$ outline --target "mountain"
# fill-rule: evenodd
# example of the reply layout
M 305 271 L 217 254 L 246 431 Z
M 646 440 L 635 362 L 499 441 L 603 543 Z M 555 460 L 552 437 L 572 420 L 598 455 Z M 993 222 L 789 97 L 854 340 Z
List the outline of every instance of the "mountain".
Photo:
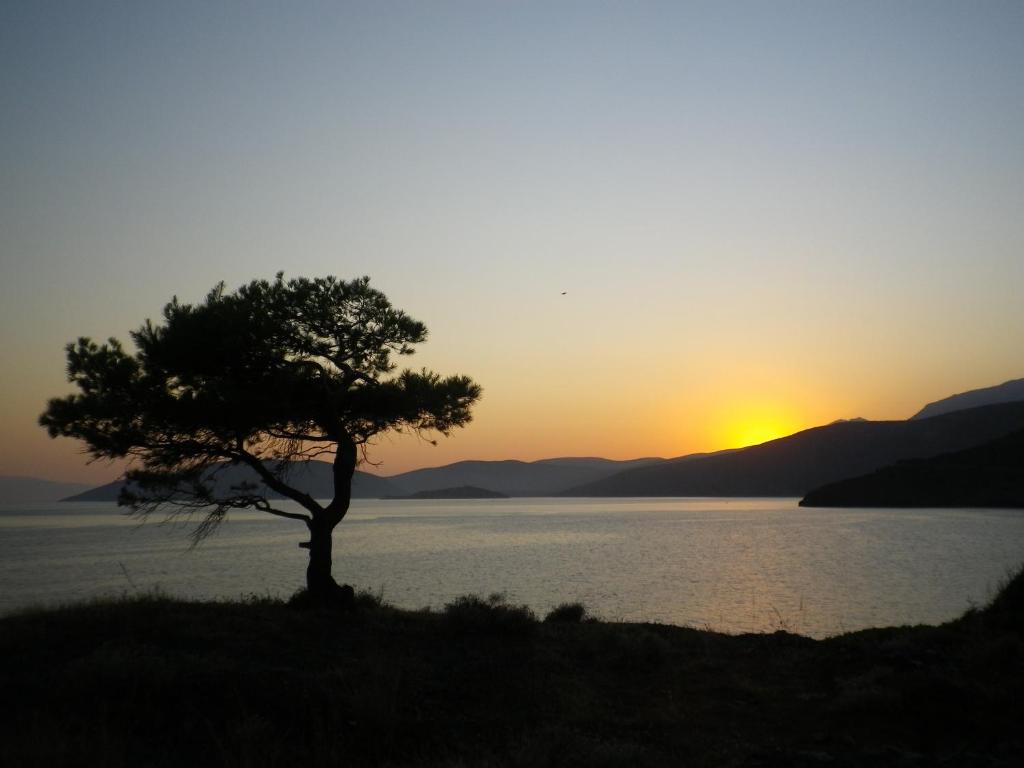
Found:
M 951 412 L 931 418 L 906 421 L 848 421 L 810 429 L 776 440 L 724 454 L 711 455 L 692 461 L 678 459 L 632 469 L 564 491 L 561 495 L 576 496 L 803 496 L 811 489 L 846 478 L 865 474 L 902 459 L 924 458 L 981 444 L 1024 427 L 1024 401 Z
M 20 476 L 0 476 L 0 504 L 13 504 L 57 501 L 69 495 L 83 491 L 90 486 L 82 484 L 67 483 L 50 481 L 37 478 Z
M 550 496 L 572 486 L 595 481 L 626 469 L 651 465 L 666 461 L 658 458 L 645 458 L 621 461 L 590 457 L 566 457 L 527 462 L 514 460 L 492 461 L 462 461 L 439 467 L 416 470 L 388 477 L 388 480 L 404 489 L 404 495 L 463 486 L 475 486 L 489 489 L 511 496 Z
M 926 459 L 904 460 L 859 477 L 838 481 L 813 490 L 800 502 L 800 506 L 823 507 L 1008 507 L 1024 508 L 1024 429 L 979 446 Z
M 504 496 L 550 496 L 569 487 L 603 478 L 625 469 L 666 461 L 657 457 L 622 461 L 591 457 L 563 457 L 529 462 L 512 460 L 496 461 L 463 461 L 439 467 L 416 470 L 388 477 L 356 471 L 353 482 L 353 498 L 404 498 L 425 493 L 441 492 L 466 486 L 484 488 Z M 292 482 L 316 498 L 330 498 L 332 494 L 330 467 L 326 462 L 312 461 L 305 465 L 297 464 L 293 470 Z M 244 482 L 257 482 L 256 474 L 242 465 L 225 465 L 218 473 L 217 487 L 224 488 Z M 62 499 L 66 501 L 116 501 L 122 481 L 115 482 Z
M 330 463 L 319 461 L 311 461 L 304 464 L 295 464 L 289 476 L 289 483 L 316 498 L 328 499 L 333 497 L 333 482 Z M 356 471 L 353 479 L 352 498 L 382 498 L 386 496 L 404 495 L 404 491 L 384 478 L 364 472 Z M 232 465 L 224 463 L 218 468 L 214 488 L 225 492 L 232 486 L 243 482 L 256 483 L 261 482 L 253 469 L 242 465 Z M 70 502 L 85 501 L 116 501 L 124 482 L 119 480 L 63 499 Z M 278 494 L 271 492 L 268 498 L 281 498 Z
M 988 405 L 1018 401 L 1024 401 L 1024 378 L 1005 382 L 1000 385 L 974 390 L 954 395 L 929 404 L 911 418 L 916 419 L 928 418 L 946 413 Z

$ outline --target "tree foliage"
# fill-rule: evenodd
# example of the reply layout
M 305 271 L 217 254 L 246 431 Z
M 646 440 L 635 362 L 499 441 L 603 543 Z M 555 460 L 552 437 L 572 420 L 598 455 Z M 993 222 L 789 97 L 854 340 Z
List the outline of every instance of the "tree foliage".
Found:
M 426 326 L 396 308 L 364 278 L 346 281 L 332 277 L 285 279 L 280 272 L 273 281 L 255 280 L 230 293 L 218 284 L 201 303 L 190 305 L 174 299 L 164 308 L 162 322 L 147 321 L 130 335 L 136 351 L 130 352 L 115 338 L 100 345 L 84 337 L 67 346 L 68 377 L 78 392 L 51 400 L 39 421 L 52 435 L 81 439 L 95 458 L 132 459 L 122 502 L 140 512 L 205 510 L 207 515 L 196 531 L 200 537 L 211 531 L 230 509 L 249 507 L 334 528 L 348 508 L 351 479 L 358 455 L 375 436 L 390 430 L 446 434 L 470 421 L 472 408 L 482 391 L 468 376 L 442 376 L 430 371 L 397 370 L 396 358 L 407 356 L 427 338 Z M 335 498 L 325 507 L 287 482 L 293 463 L 324 456 L 331 458 L 335 471 Z M 234 484 L 226 494 L 216 475 L 232 463 L 248 465 L 262 482 Z M 275 508 L 269 490 L 300 503 L 303 513 Z

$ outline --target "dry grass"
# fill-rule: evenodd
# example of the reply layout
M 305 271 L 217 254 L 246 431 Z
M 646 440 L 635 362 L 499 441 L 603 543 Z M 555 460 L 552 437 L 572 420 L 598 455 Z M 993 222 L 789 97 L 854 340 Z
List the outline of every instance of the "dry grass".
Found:
M 507 604 L 500 596 L 460 598 L 439 612 L 395 610 L 371 592 L 358 595 L 355 612 L 344 614 L 304 609 L 264 598 L 228 603 L 192 603 L 151 595 L 22 613 L 0 620 L 0 687 L 5 713 L 0 726 L 0 764 L 24 766 L 333 765 L 550 766 L 817 766 L 1018 765 L 1024 753 L 1019 724 L 1024 718 L 1024 576 L 1017 574 L 989 605 L 945 626 L 868 630 L 818 642 L 787 633 L 733 636 L 679 627 L 588 621 L 583 605 L 558 606 L 542 623 L 529 609 Z

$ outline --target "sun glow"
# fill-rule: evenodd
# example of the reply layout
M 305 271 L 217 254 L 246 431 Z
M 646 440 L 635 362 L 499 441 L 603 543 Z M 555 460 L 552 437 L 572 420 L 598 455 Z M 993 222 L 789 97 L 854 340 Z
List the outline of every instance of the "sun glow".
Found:
M 746 424 L 734 432 L 734 437 L 730 442 L 735 447 L 744 447 L 763 443 L 791 434 L 792 430 L 775 425 L 760 423 Z
M 729 414 L 722 429 L 723 441 L 729 448 L 737 448 L 760 444 L 794 433 L 800 429 L 798 422 L 787 412 L 780 408 L 759 407 L 740 409 Z

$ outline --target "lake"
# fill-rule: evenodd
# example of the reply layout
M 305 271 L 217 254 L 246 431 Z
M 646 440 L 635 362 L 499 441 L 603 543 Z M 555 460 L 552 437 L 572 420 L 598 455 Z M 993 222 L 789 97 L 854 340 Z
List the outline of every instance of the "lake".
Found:
M 594 614 L 609 620 L 662 622 L 732 632 L 787 630 L 818 637 L 874 626 L 944 622 L 989 599 L 1007 573 L 1024 563 L 1024 512 L 1008 510 L 921 510 L 803 509 L 795 499 L 531 499 L 415 501 L 357 500 L 335 534 L 336 580 L 381 593 L 386 600 L 403 608 L 439 607 L 460 594 L 505 592 L 509 601 L 528 604 L 541 614 L 562 601 L 583 601 Z M 155 590 L 195 598 L 234 598 L 250 594 L 287 597 L 303 584 L 306 554 L 297 544 L 307 538 L 302 524 L 253 512 L 235 513 L 216 535 L 191 550 L 184 524 L 137 523 L 110 504 L 0 505 L 0 614 L 19 608 Z

